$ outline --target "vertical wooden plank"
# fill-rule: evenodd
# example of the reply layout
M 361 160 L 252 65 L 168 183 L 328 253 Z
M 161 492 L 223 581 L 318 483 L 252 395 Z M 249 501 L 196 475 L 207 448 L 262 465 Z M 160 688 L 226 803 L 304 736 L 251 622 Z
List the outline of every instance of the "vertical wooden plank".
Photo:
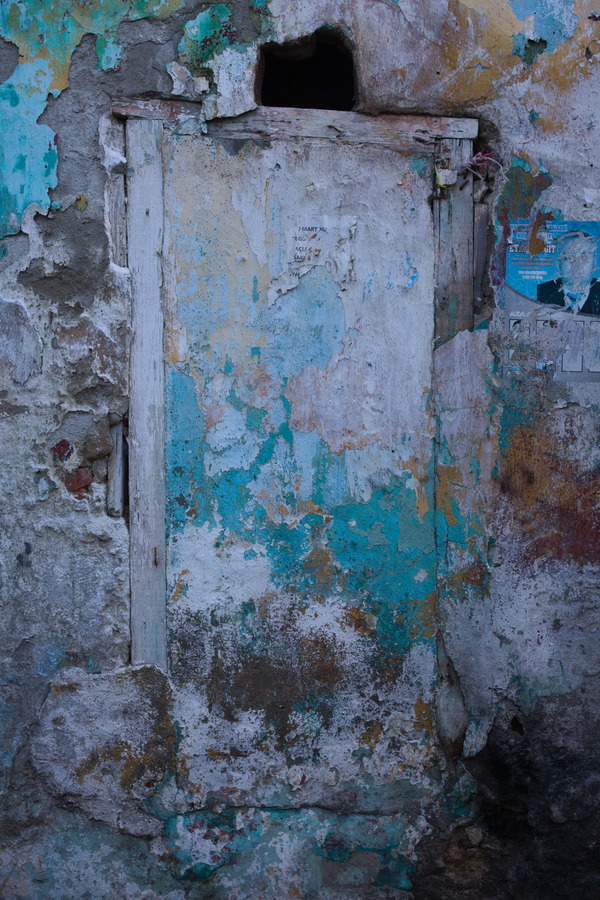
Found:
M 472 156 L 472 141 L 468 139 L 446 139 L 440 143 L 439 157 L 443 160 L 444 171 L 456 173 L 456 181 L 446 186 L 438 186 L 434 206 L 434 225 L 436 233 L 437 255 L 436 319 L 435 342 L 437 347 L 462 330 L 473 330 L 473 196 L 472 173 L 466 168 Z
M 132 664 L 147 663 L 166 668 L 165 561 L 165 523 L 163 322 L 161 303 L 161 257 L 163 226 L 163 194 L 161 153 L 162 123 L 152 120 L 134 120 L 127 123 L 128 189 L 128 260 L 132 282 L 132 327 L 129 450 L 131 597 Z
M 123 421 L 119 421 L 110 428 L 112 448 L 108 461 L 107 484 L 107 512 L 109 516 L 120 517 L 124 516 L 125 502 L 125 442 Z
M 487 252 L 487 239 L 489 223 L 489 206 L 485 203 L 476 203 L 474 206 L 474 296 L 475 300 L 482 297 L 483 293 L 483 284 L 485 271 Z

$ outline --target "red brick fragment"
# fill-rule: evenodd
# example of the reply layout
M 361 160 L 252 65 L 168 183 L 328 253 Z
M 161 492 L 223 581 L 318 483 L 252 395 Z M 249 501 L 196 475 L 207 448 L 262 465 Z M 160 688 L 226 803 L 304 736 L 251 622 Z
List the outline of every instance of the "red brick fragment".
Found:
M 75 494 L 80 499 L 85 496 L 83 489 L 93 481 L 93 477 L 90 469 L 86 468 L 80 468 L 72 473 L 67 473 L 64 477 L 64 484 L 68 491 Z
M 63 462 L 71 456 L 73 449 L 69 442 L 65 439 L 61 439 L 58 443 L 51 448 L 55 460 Z

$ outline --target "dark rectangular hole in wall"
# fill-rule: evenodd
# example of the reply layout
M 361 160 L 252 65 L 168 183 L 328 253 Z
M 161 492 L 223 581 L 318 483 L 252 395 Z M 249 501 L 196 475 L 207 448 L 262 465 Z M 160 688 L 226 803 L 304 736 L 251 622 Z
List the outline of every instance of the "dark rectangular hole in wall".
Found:
M 352 110 L 355 102 L 355 82 L 352 52 L 344 37 L 336 30 L 322 27 L 306 38 L 282 44 L 269 43 L 263 46 L 257 82 L 257 101 L 263 106 L 343 110 Z

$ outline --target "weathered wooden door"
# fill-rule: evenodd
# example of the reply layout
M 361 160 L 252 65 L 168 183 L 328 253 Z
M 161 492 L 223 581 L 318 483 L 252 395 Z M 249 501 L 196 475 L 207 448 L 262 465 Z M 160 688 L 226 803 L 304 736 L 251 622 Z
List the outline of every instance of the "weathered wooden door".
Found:
M 456 120 L 424 120 L 304 110 L 260 110 L 234 121 L 211 124 L 209 132 L 140 120 L 129 122 L 130 256 L 134 280 L 134 346 L 132 415 L 134 575 L 134 661 L 160 661 L 166 643 L 189 787 L 200 806 L 217 799 L 240 806 L 349 805 L 356 809 L 398 810 L 426 787 L 435 752 L 432 737 L 436 629 L 432 385 L 436 236 L 431 205 L 436 139 L 464 137 Z M 159 463 L 163 389 L 166 428 L 164 446 L 166 540 Z M 166 546 L 166 601 L 161 583 Z M 166 640 L 160 625 L 166 603 Z M 161 314 L 164 318 L 164 372 L 162 353 Z

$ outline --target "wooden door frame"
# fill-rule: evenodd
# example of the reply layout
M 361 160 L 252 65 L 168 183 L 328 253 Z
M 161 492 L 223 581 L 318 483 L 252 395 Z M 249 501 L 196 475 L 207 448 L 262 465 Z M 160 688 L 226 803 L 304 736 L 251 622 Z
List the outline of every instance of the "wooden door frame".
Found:
M 235 118 L 204 123 L 198 105 L 174 101 L 131 101 L 113 106 L 113 115 L 126 121 L 127 187 L 127 250 L 132 292 L 132 332 L 130 372 L 129 475 L 132 664 L 151 664 L 167 669 L 165 522 L 165 424 L 162 286 L 163 200 L 162 142 L 165 126 L 176 127 L 187 133 L 201 133 L 236 140 L 268 141 L 319 138 L 342 144 L 354 143 L 383 146 L 406 153 L 431 154 L 435 162 L 436 184 L 433 188 L 433 218 L 436 256 L 435 337 L 437 346 L 459 331 L 473 327 L 473 194 L 470 162 L 478 126 L 477 119 L 406 115 L 367 116 L 362 113 L 261 107 Z

